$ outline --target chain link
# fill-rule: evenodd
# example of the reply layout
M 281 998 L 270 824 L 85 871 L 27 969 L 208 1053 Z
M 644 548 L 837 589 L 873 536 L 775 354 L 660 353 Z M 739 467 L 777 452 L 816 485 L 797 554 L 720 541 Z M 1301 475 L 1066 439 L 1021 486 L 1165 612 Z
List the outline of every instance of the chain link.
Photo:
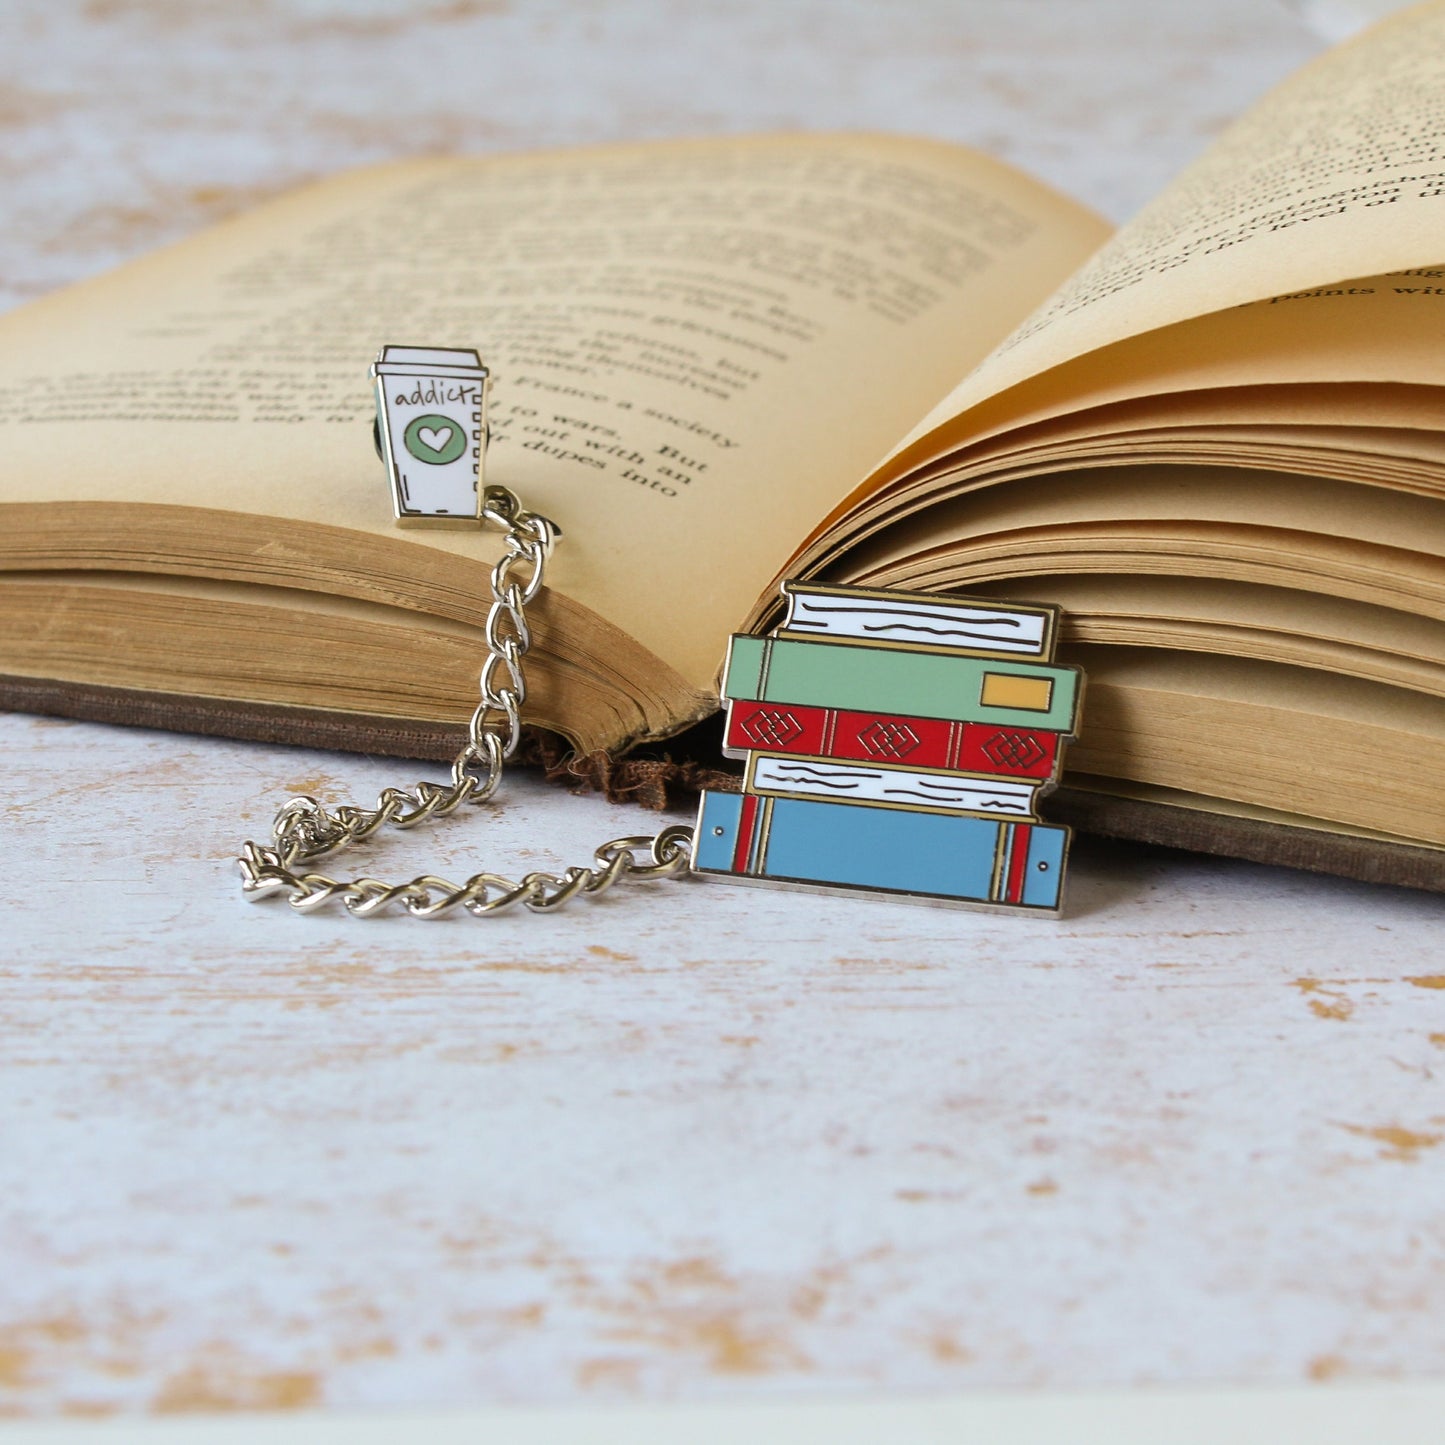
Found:
M 670 876 L 687 868 L 693 844 L 692 829 L 677 824 L 654 835 L 614 839 L 595 850 L 591 867 L 573 865 L 559 875 L 532 871 L 517 881 L 489 872 L 476 873 L 460 886 L 429 874 L 393 886 L 368 876 L 345 882 L 305 868 L 311 861 L 366 840 L 386 825 L 405 830 L 491 798 L 521 740 L 521 711 L 527 694 L 522 662 L 533 641 L 523 610 L 538 594 L 559 530 L 549 519 L 523 509 L 517 497 L 505 487 L 488 486 L 483 518 L 505 529 L 505 552 L 490 575 L 492 601 L 484 628 L 488 652 L 479 679 L 480 700 L 468 724 L 468 738 L 452 764 L 450 786 L 422 780 L 409 789 L 385 787 L 372 809 L 346 803 L 329 810 L 310 796 L 293 797 L 275 814 L 270 847 L 246 841 L 239 859 L 243 893 L 252 901 L 280 895 L 299 912 L 311 912 L 338 900 L 355 917 L 371 917 L 395 905 L 413 917 L 430 918 L 458 909 L 479 916 L 498 913 L 520 904 L 536 912 L 559 908 L 579 894 L 599 895 L 624 877 L 646 879 Z

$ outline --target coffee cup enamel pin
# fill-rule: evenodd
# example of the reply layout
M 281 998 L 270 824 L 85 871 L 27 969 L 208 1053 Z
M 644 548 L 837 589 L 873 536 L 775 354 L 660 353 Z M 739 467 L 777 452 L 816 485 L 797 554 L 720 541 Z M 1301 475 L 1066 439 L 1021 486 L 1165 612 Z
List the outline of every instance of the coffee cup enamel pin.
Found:
M 403 526 L 472 526 L 482 522 L 484 488 L 483 467 L 488 435 L 486 411 L 490 377 L 476 350 L 386 345 L 371 368 L 376 393 L 377 417 L 374 432 L 376 446 L 388 470 L 396 522 Z

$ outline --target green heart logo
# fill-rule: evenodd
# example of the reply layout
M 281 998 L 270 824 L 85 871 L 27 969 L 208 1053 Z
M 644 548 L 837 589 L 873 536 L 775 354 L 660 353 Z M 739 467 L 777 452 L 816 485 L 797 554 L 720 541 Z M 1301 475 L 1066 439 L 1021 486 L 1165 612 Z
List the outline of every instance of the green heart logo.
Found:
M 433 465 L 445 465 L 457 460 L 466 449 L 467 440 L 464 428 L 452 419 L 438 414 L 426 414 L 413 419 L 406 428 L 403 439 L 407 452 L 421 462 Z

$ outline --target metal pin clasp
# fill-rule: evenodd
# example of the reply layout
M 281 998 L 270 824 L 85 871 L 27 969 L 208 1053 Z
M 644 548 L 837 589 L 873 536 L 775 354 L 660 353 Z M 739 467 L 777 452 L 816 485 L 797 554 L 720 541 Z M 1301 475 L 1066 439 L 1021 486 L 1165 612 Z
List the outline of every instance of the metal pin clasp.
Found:
M 562 535 L 562 530 L 555 522 L 523 508 L 520 500 L 514 492 L 502 485 L 488 485 L 483 490 L 483 519 L 508 530 L 520 527 L 540 540 L 546 538 L 548 546 Z
M 510 526 L 522 512 L 520 500 L 510 489 L 500 485 L 488 485 L 482 490 L 483 502 L 482 515 L 483 519 L 505 527 Z
M 485 517 L 484 459 L 488 439 L 487 406 L 491 375 L 474 349 L 384 345 L 371 369 L 377 407 L 374 438 L 389 475 L 395 519 L 400 526 L 477 526 Z

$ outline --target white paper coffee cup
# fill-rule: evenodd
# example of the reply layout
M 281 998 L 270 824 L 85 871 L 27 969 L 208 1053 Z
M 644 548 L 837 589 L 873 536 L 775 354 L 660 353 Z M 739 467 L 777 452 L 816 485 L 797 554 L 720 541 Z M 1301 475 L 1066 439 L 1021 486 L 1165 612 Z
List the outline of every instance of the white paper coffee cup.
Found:
M 379 440 L 392 486 L 395 517 L 401 525 L 446 525 L 481 520 L 482 461 L 485 444 L 485 405 L 490 375 L 474 349 L 404 347 L 387 345 L 383 348 L 371 370 L 376 385 Z

